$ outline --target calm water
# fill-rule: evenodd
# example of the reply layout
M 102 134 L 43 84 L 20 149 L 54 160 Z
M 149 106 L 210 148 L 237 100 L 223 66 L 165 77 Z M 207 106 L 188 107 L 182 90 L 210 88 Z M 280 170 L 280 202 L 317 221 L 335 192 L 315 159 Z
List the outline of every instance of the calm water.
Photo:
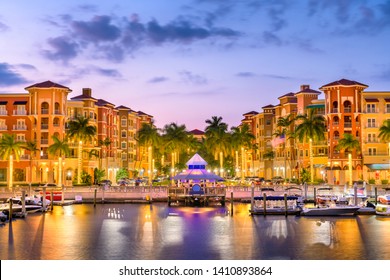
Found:
M 373 216 L 366 216 L 337 218 L 333 217 L 315 218 L 288 216 L 256 216 L 252 217 L 248 215 L 249 204 L 236 204 L 233 217 L 229 216 L 224 208 L 169 208 L 164 204 L 143 205 L 121 204 L 107 204 L 105 205 L 78 205 L 55 207 L 54 211 L 43 214 L 31 214 L 25 219 L 16 219 L 10 224 L 6 223 L 0 227 L 0 259 L 79 259 L 83 260 L 124 259 L 146 260 L 151 259 L 241 259 L 298 259 L 303 260 L 318 259 L 322 260 L 351 259 L 390 259 L 390 219 Z

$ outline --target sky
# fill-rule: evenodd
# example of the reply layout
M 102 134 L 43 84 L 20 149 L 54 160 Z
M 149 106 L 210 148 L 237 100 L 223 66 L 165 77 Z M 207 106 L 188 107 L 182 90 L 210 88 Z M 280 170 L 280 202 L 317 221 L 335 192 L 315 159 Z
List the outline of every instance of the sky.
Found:
M 1 0 L 0 5 L 0 93 L 25 93 L 24 87 L 48 80 L 64 85 L 72 89 L 71 97 L 81 94 L 83 88 L 91 88 L 94 97 L 104 99 L 118 106 L 122 105 L 154 116 L 156 126 L 161 128 L 172 122 L 186 125 L 188 130 L 205 128 L 205 121 L 213 116 L 220 116 L 230 127 L 239 125 L 244 113 L 255 111 L 261 112 L 263 106 L 279 103 L 278 97 L 290 92 L 298 92 L 301 84 L 309 84 L 311 88 L 317 90 L 323 85 L 343 78 L 357 81 L 369 86 L 368 91 L 390 91 L 390 0 L 369 1 L 365 0 L 179 0 L 125 0 L 95 1 L 58 0 L 54 1 L 34 0 Z

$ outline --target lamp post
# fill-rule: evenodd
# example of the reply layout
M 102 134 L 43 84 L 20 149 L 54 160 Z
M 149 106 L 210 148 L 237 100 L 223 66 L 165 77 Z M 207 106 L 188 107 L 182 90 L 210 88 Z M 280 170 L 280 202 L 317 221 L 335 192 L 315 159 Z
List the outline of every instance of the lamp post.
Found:
M 352 183 L 352 155 L 350 152 L 348 155 L 348 159 L 349 175 L 349 184 L 350 186 L 354 185 Z
M 309 142 L 309 148 L 310 164 L 310 169 L 311 179 L 311 183 L 313 183 L 314 179 L 314 170 L 313 161 L 312 144 L 312 139 L 310 139 Z

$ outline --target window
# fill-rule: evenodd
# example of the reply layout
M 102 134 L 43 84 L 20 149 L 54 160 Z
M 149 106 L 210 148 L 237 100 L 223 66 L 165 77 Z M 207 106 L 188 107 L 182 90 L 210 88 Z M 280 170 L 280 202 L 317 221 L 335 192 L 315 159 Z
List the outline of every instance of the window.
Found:
M 387 103 L 386 106 L 386 113 L 390 113 L 390 103 Z
M 121 126 L 123 127 L 127 126 L 127 120 L 124 116 L 121 120 Z
M 305 154 L 307 158 L 309 155 L 308 150 L 305 150 Z
M 375 156 L 376 154 L 376 148 L 369 148 L 368 151 L 369 155 Z
M 376 123 L 375 119 L 368 119 L 368 125 L 367 125 L 369 128 L 376 127 Z
M 376 111 L 376 104 L 368 104 L 366 105 L 367 113 L 375 113 Z
M 267 119 L 266 121 L 266 125 L 271 125 L 271 119 Z
M 122 160 L 127 160 L 127 156 L 126 153 L 123 153 L 121 154 Z
M 373 143 L 376 142 L 376 134 L 372 133 L 369 133 L 368 135 L 367 142 Z
M 122 138 L 126 138 L 127 136 L 127 132 L 124 130 L 122 130 L 121 135 Z
M 122 142 L 121 145 L 121 149 L 127 149 L 127 143 L 126 142 Z
M 0 105 L 0 115 L 7 115 L 6 105 Z
M 25 142 L 25 135 L 23 134 L 17 134 L 16 137 L 17 141 L 24 142 Z

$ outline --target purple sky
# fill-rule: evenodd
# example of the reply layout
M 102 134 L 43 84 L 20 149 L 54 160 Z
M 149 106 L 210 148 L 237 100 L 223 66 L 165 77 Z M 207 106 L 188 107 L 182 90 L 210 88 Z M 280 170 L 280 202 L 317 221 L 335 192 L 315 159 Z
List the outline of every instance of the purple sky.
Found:
M 215 115 L 220 117 L 231 126 L 239 125 L 243 113 L 255 110 L 260 112 L 262 106 L 277 103 L 278 97 L 286 93 L 298 91 L 301 84 L 310 84 L 314 90 L 327 83 L 344 78 L 354 80 L 369 85 L 368 90 L 390 90 L 390 1 L 344 0 L 271 1 L 267 0 L 180 0 L 84 1 L 68 0 L 46 1 L 40 0 L 0 1 L 0 92 L 23 92 L 26 86 L 48 80 L 68 86 L 73 90 L 70 97 L 80 94 L 83 87 L 91 87 L 95 97 L 154 115 L 158 128 L 172 122 L 186 125 L 188 129 L 204 129 L 206 120 Z

